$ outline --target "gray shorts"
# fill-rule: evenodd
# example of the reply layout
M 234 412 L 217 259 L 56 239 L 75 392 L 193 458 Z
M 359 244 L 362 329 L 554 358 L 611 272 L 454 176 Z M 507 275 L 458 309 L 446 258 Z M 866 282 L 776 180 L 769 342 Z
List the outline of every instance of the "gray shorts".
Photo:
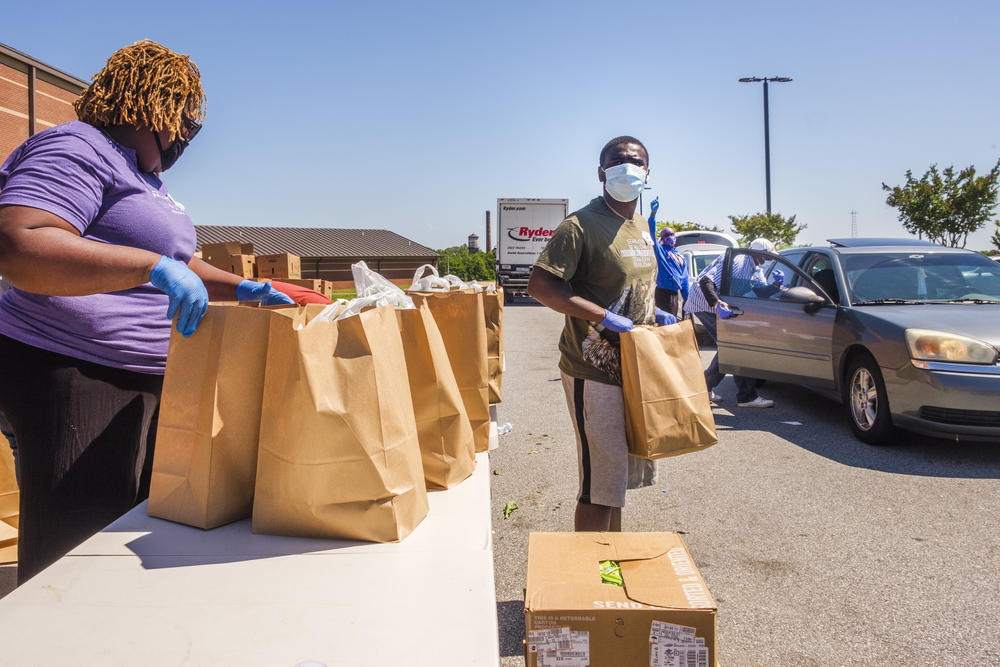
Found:
M 656 484 L 657 472 L 655 462 L 628 455 L 625 431 L 624 395 L 620 386 L 572 377 L 562 372 L 562 381 L 570 414 L 576 433 L 580 487 L 578 497 L 580 503 L 624 508 L 626 489 L 639 488 Z

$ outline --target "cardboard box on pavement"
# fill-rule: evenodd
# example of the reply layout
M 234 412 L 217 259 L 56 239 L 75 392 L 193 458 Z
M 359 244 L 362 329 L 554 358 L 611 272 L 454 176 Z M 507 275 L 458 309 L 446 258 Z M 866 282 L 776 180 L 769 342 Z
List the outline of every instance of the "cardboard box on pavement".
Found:
M 532 533 L 529 538 L 527 580 L 525 598 L 525 667 L 596 667 L 628 665 L 715 667 L 716 663 L 716 606 L 681 537 L 674 533 Z M 601 561 L 615 561 L 620 564 L 622 587 L 602 582 Z
M 288 279 L 301 279 L 301 264 L 299 256 L 287 253 L 278 253 L 280 254 L 261 255 L 256 258 L 257 264 L 257 277 L 262 278 L 272 278 L 284 281 Z

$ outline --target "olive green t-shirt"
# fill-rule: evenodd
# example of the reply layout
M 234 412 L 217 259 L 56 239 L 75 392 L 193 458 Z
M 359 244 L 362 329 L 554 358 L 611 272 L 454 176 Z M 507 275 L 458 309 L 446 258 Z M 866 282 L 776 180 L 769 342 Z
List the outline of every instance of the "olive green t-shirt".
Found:
M 637 324 L 653 324 L 656 265 L 653 243 L 646 221 L 638 213 L 628 220 L 616 215 L 599 196 L 561 222 L 534 265 L 566 281 L 574 294 L 630 319 Z M 583 319 L 567 316 L 559 345 L 561 354 L 559 368 L 572 377 L 588 379 L 610 384 L 621 384 L 619 335 Z

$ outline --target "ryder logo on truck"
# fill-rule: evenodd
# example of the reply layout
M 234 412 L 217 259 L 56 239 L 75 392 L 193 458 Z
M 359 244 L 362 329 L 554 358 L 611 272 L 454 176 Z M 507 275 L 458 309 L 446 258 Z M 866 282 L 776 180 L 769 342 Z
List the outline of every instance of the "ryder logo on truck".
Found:
M 508 236 L 512 239 L 518 241 L 539 241 L 546 240 L 553 235 L 554 230 L 541 227 L 534 229 L 524 226 L 520 227 L 513 227 L 508 230 Z

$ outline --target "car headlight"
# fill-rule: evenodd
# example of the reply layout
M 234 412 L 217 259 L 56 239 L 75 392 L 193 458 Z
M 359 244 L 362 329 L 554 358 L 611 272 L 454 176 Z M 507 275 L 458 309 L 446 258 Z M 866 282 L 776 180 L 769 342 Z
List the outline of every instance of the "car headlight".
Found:
M 921 329 L 906 329 L 905 337 L 911 357 L 915 360 L 940 361 L 955 363 L 993 364 L 997 361 L 998 351 L 990 344 L 961 335 Z

